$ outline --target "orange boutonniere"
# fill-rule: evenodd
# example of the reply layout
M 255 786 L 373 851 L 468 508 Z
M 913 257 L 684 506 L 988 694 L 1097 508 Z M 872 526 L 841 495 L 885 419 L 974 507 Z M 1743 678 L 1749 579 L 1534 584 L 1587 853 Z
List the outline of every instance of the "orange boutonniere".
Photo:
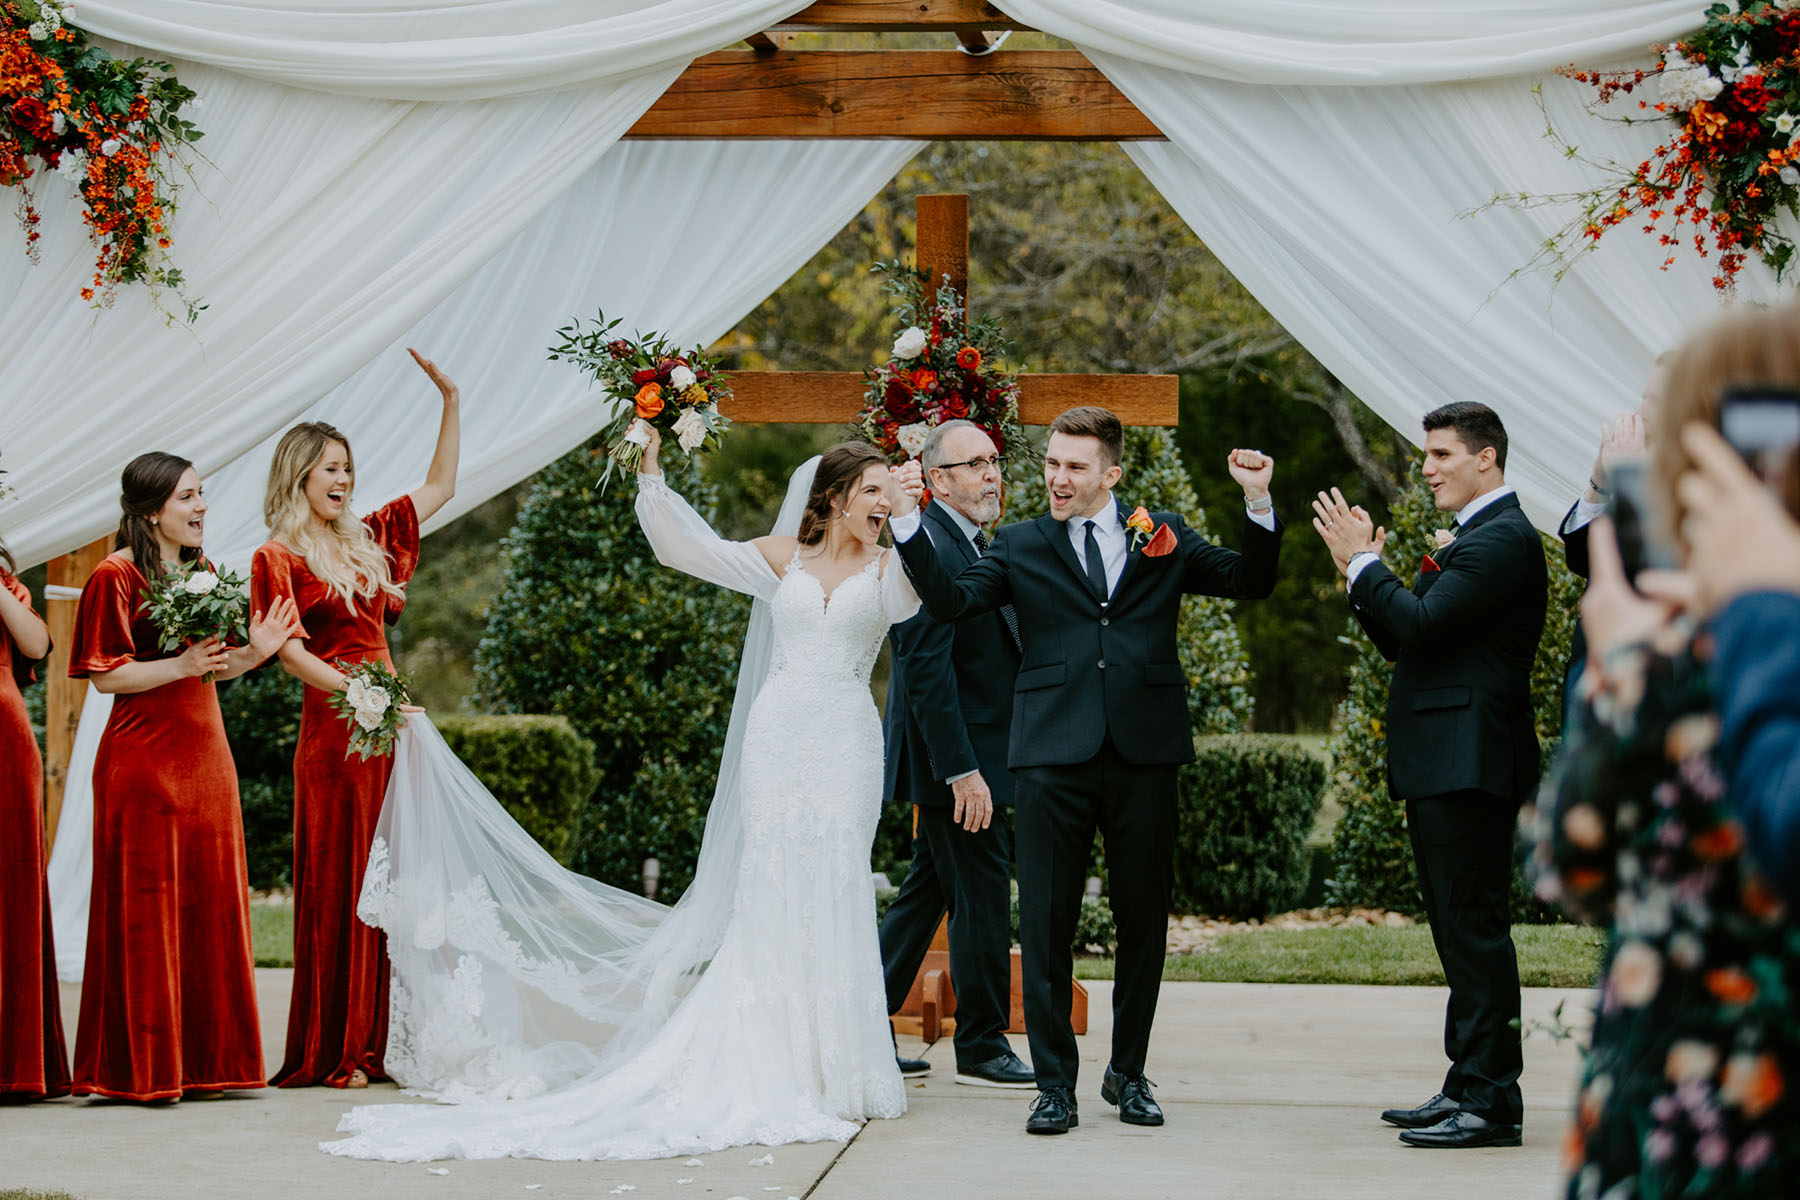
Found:
M 1147 557 L 1158 557 L 1166 555 L 1174 549 L 1177 543 L 1176 536 L 1166 523 L 1153 528 L 1149 513 L 1140 505 L 1126 520 L 1125 525 L 1131 531 L 1130 550 L 1135 551 L 1141 547 Z
M 1136 551 L 1144 540 L 1152 536 L 1153 526 L 1146 509 L 1139 505 L 1125 521 L 1126 528 L 1131 531 L 1130 549 Z

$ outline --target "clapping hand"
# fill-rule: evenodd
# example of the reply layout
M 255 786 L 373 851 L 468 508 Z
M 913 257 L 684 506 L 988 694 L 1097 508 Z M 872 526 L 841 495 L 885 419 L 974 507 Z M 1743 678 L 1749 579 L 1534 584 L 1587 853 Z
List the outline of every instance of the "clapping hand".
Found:
M 1228 457 L 1228 469 L 1231 476 L 1243 489 L 1247 500 L 1253 501 L 1262 499 L 1269 494 L 1274 462 L 1273 458 L 1259 451 L 1250 449 L 1233 449 Z
M 278 651 L 290 638 L 303 635 L 303 629 L 299 621 L 296 602 L 290 597 L 281 597 L 274 602 L 266 615 L 260 612 L 254 613 L 248 628 L 248 643 L 256 651 L 258 663 Z
M 1599 490 L 1607 488 L 1611 472 L 1619 463 L 1633 460 L 1643 455 L 1647 445 L 1645 421 L 1640 411 L 1618 414 L 1609 425 L 1604 426 L 1601 445 L 1593 469 L 1591 481 Z
M 1386 533 L 1384 528 L 1376 526 L 1371 516 L 1361 507 L 1349 505 L 1338 488 L 1333 487 L 1329 493 L 1319 492 L 1313 503 L 1315 513 L 1314 526 L 1329 550 L 1339 571 L 1347 574 L 1350 560 L 1358 553 L 1369 552 L 1380 555 L 1385 545 Z

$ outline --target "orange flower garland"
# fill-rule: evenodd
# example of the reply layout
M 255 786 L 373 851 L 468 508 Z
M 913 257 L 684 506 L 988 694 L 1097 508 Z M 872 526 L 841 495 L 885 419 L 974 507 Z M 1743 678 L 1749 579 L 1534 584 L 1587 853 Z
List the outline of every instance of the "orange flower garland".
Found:
M 82 298 L 110 307 L 120 283 L 140 283 L 181 294 L 182 276 L 169 262 L 169 223 L 176 205 L 169 167 L 201 133 L 179 110 L 194 103 L 195 93 L 175 80 L 167 63 L 114 60 L 65 19 L 65 7 L 56 0 L 0 0 L 0 177 L 0 185 L 19 188 L 18 212 L 31 262 L 39 262 L 40 218 L 30 184 L 41 168 L 75 178 L 84 203 L 84 220 L 96 249 L 95 273 Z M 203 308 L 183 298 L 188 322 Z
M 1800 9 L 1772 0 L 1747 0 L 1742 5 L 1715 3 L 1707 9 L 1704 27 L 1685 40 L 1658 48 L 1663 58 L 1652 70 L 1589 71 L 1566 67 L 1558 73 L 1596 88 L 1595 109 L 1654 80 L 1659 84 L 1660 100 L 1638 99 L 1636 108 L 1672 123 L 1673 132 L 1636 166 L 1588 159 L 1551 127 L 1549 135 L 1564 153 L 1605 171 L 1609 181 L 1582 193 L 1497 198 L 1492 203 L 1520 209 L 1573 202 L 1581 212 L 1550 239 L 1534 265 L 1548 258 L 1560 264 L 1558 275 L 1613 227 L 1636 221 L 1667 250 L 1661 266 L 1666 271 L 1685 245 L 1703 258 L 1718 254 L 1713 286 L 1728 293 L 1751 253 L 1758 255 L 1781 276 L 1793 260 L 1794 242 L 1773 227 L 1778 213 L 1800 214 Z M 1607 117 L 1629 123 L 1643 118 Z

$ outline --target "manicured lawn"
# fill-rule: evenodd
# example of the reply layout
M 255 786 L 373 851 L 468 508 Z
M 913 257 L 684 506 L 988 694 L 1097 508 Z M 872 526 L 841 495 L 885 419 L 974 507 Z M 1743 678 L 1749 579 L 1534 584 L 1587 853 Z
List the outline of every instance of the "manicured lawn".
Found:
M 1165 981 L 1191 981 L 1442 986 L 1444 981 L 1427 926 L 1405 927 L 1352 927 L 1297 930 L 1254 929 L 1224 934 L 1211 953 L 1168 958 L 1164 970 Z M 1591 985 L 1605 940 L 1602 930 L 1579 926 L 1516 925 L 1513 931 L 1523 986 L 1577 988 Z M 1077 960 L 1076 973 L 1080 978 L 1111 979 L 1114 967 L 1110 959 L 1084 958 Z
M 287 904 L 251 904 L 250 909 L 253 954 L 255 965 L 261 967 L 291 967 L 293 963 L 293 907 Z M 6 1194 L 0 1192 L 0 1200 L 10 1200 Z

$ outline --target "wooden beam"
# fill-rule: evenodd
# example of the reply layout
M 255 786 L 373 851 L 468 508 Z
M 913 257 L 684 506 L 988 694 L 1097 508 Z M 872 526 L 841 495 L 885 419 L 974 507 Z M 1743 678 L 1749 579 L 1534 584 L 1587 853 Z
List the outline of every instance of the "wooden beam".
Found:
M 754 52 L 765 55 L 774 53 L 781 49 L 790 35 L 783 33 L 760 32 L 749 35 L 745 40 L 751 47 Z
M 721 51 L 698 58 L 624 136 L 637 139 L 857 138 L 861 139 L 1105 141 L 1161 140 L 1163 135 L 1078 51 L 1000 51 L 978 57 L 955 51 L 784 51 Z
M 984 54 L 993 48 L 995 44 L 994 39 L 985 31 L 978 29 L 959 29 L 955 31 L 961 45 L 967 50 L 973 53 Z
M 1178 377 L 1173 375 L 1100 375 L 1023 373 L 1019 377 L 1021 418 L 1027 425 L 1048 425 L 1064 410 L 1079 405 L 1099 405 L 1112 410 L 1127 426 L 1175 426 L 1178 418 Z M 863 405 L 867 379 L 857 372 L 745 372 L 732 373 L 733 397 L 720 406 L 723 414 L 735 421 L 771 423 L 849 424 Z
M 964 300 L 969 305 L 969 199 L 967 193 L 949 194 L 921 194 L 916 197 L 915 263 L 930 276 L 926 286 L 926 296 L 933 297 L 947 275 L 950 284 Z
M 53 844 L 67 780 L 68 767 L 87 688 L 86 679 L 70 679 L 68 669 L 78 607 L 78 598 L 52 595 L 46 598 L 45 617 L 53 648 L 44 667 L 47 681 L 45 736 L 45 822 L 46 851 Z M 50 560 L 46 571 L 49 586 L 80 591 L 96 566 L 111 552 L 113 540 L 110 535 L 72 552 Z
M 836 32 L 924 32 L 968 29 L 991 30 L 1022 30 L 1030 27 L 1013 20 L 983 0 L 821 0 L 772 28 L 784 31 Z

